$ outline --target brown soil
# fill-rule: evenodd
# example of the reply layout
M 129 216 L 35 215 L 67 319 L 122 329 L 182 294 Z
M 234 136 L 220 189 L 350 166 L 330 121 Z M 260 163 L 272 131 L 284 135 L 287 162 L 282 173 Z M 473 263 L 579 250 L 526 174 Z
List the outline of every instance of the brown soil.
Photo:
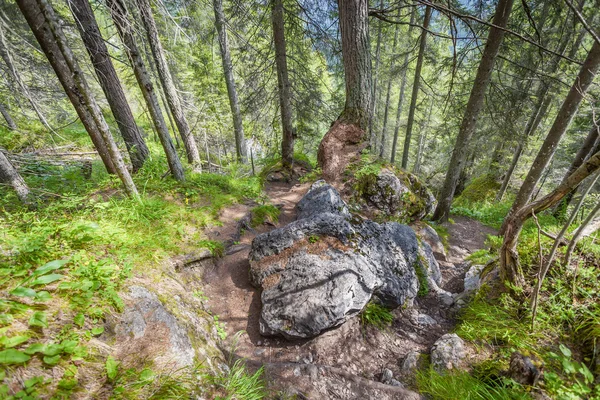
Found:
M 454 293 L 462 292 L 464 288 L 464 278 L 466 271 L 469 267 L 469 263 L 464 261 L 466 257 L 475 251 L 486 247 L 485 242 L 488 235 L 498 235 L 495 229 L 485 225 L 478 221 L 467 217 L 453 215 L 451 219 L 455 222 L 453 223 L 447 222 L 443 225 L 448 229 L 449 237 L 446 261 L 438 260 L 444 281 L 443 288 L 448 291 Z
M 361 326 L 359 317 L 353 318 L 341 326 L 310 340 L 292 342 L 281 338 L 266 338 L 259 335 L 260 292 L 250 285 L 248 255 L 252 240 L 257 234 L 271 230 L 273 226 L 264 225 L 252 231 L 246 231 L 226 255 L 204 271 L 204 291 L 209 308 L 225 325 L 228 336 L 222 349 L 233 358 L 245 358 L 249 365 L 264 366 L 268 380 L 273 388 L 289 394 L 301 393 L 298 398 L 323 399 L 409 399 L 414 393 L 376 382 L 384 367 L 392 370 L 395 378 L 410 386 L 412 378 L 402 374 L 401 368 L 404 357 L 411 351 L 427 353 L 435 340 L 452 329 L 454 322 L 452 313 L 438 304 L 433 294 L 417 299 L 414 309 L 394 311 L 395 321 L 388 329 L 381 331 L 375 328 Z M 441 265 L 447 289 L 465 273 L 463 262 L 465 255 L 483 246 L 486 234 L 495 232 L 475 221 L 461 217 L 455 217 L 456 223 L 448 226 L 451 235 L 448 261 Z M 296 219 L 295 205 L 309 188 L 309 184 L 291 184 L 274 182 L 267 185 L 266 193 L 272 204 L 282 207 L 277 227 L 284 226 Z M 238 221 L 247 215 L 253 204 L 241 204 L 225 210 L 220 218 L 224 225 L 208 233 L 209 237 L 225 241 L 237 233 Z M 429 326 L 418 321 L 423 313 L 436 320 Z

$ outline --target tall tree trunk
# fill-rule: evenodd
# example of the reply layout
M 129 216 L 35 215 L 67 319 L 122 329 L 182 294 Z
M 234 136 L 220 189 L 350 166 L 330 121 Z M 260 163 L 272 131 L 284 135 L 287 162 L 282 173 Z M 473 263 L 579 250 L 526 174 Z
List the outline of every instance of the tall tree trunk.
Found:
M 177 149 L 181 149 L 181 143 L 179 137 L 177 128 L 174 123 L 171 111 L 168 106 L 167 101 L 165 97 L 165 91 L 162 86 L 159 78 L 155 68 L 155 63 L 150 51 L 148 47 L 147 41 L 143 41 L 144 53 L 146 61 L 149 66 L 150 75 L 151 79 L 156 85 L 157 89 L 156 89 L 160 97 L 160 101 L 159 104 L 162 103 L 162 108 L 167 116 L 169 122 L 169 126 L 173 135 Z M 135 20 L 135 16 L 132 15 L 133 20 Z
M 346 91 L 346 97 L 344 109 L 341 114 L 320 143 L 318 154 L 318 161 L 326 180 L 337 180 L 345 169 L 349 162 L 358 157 L 359 152 L 366 146 L 364 142 L 366 129 L 369 123 L 372 98 L 371 81 L 371 64 L 369 46 L 368 15 L 368 0 L 339 0 L 338 4 Z
M 19 88 L 22 94 L 30 104 L 43 126 L 47 128 L 50 132 L 54 133 L 54 131 L 29 91 L 27 87 L 21 78 L 15 66 L 12 55 L 6 41 L 4 33 L 4 27 L 1 27 L 0 32 L 0 56 L 6 65 L 12 78 Z
M 572 162 L 563 179 L 563 181 L 583 163 L 588 158 L 599 150 L 600 150 L 600 142 L 599 137 L 600 133 L 600 129 L 597 124 L 600 123 L 598 120 L 590 130 L 587 136 Z M 557 206 L 553 214 L 557 219 L 562 220 L 565 216 L 569 205 L 576 191 L 573 191 L 568 194 L 565 197 Z
M 423 156 L 424 147 L 425 139 L 426 141 L 427 130 L 430 124 L 432 112 L 433 104 L 432 100 L 430 103 L 427 120 L 426 124 L 422 125 L 420 130 L 418 144 L 417 154 L 415 163 L 413 169 L 413 173 L 417 175 L 420 173 L 422 154 Z
M 378 80 L 378 76 L 380 60 L 380 56 L 382 36 L 382 22 L 383 21 L 379 20 L 377 26 L 377 39 L 375 57 L 375 61 L 374 74 L 372 84 L 372 101 L 370 111 L 371 118 L 369 119 L 368 128 L 369 133 L 370 137 L 370 144 L 374 151 L 377 147 L 377 134 L 374 134 L 373 131 L 374 118 L 376 110 L 376 104 Z M 379 4 L 379 8 L 382 9 L 384 4 L 383 0 L 380 0 Z
M 61 84 L 88 133 L 106 168 L 109 173 L 115 173 L 116 170 L 98 126 L 84 99 L 85 99 L 75 80 L 75 77 L 52 32 L 48 21 L 46 21 L 41 9 L 36 0 L 18 0 L 17 3 L 42 50 L 48 59 Z
M 16 193 L 20 201 L 24 204 L 30 204 L 30 191 L 26 183 L 5 155 L 2 149 L 0 149 L 0 183 L 12 186 Z
M 225 78 L 232 115 L 235 135 L 236 151 L 238 161 L 246 162 L 247 154 L 244 135 L 243 125 L 233 72 L 233 70 L 228 43 L 227 33 L 225 25 L 225 18 L 223 10 L 222 0 L 213 0 L 213 4 L 215 16 L 215 24 L 218 34 L 222 62 Z
M 537 129 L 551 102 L 551 97 L 544 93 L 542 97 L 538 99 L 535 109 L 529 119 L 525 129 L 525 140 L 533 135 Z M 501 202 L 510 182 L 510 180 L 519 161 L 523 151 L 524 147 L 523 143 L 520 140 L 515 149 L 511 163 L 506 173 L 502 184 L 496 196 L 496 201 Z
M 37 7 L 41 14 L 43 19 L 42 23 L 48 28 L 51 36 L 44 36 L 45 39 L 54 40 L 63 58 L 65 65 L 72 76 L 75 85 L 77 89 L 77 95 L 81 96 L 81 100 L 84 106 L 88 111 L 106 147 L 108 155 L 114 167 L 116 172 L 123 184 L 128 195 L 133 198 L 139 199 L 139 195 L 136 187 L 127 169 L 106 122 L 97 104 L 85 79 L 84 75 L 67 43 L 52 6 L 45 0 L 37 0 Z M 32 6 L 33 0 L 19 0 L 18 4 L 24 14 L 26 13 L 25 9 Z M 30 24 L 31 29 L 39 29 L 39 26 L 34 27 Z M 39 15 L 40 13 L 33 10 L 34 13 Z
M 427 6 L 426 9 L 423 24 L 423 29 L 420 40 L 420 44 L 412 91 L 411 101 L 407 123 L 407 127 L 403 150 L 403 155 L 401 165 L 403 169 L 407 169 L 408 163 L 409 153 L 412 135 L 412 131 L 416 109 L 416 105 L 420 86 L 421 73 L 426 46 L 427 32 L 430 22 L 432 11 L 431 7 Z
M 201 162 L 196 142 L 194 137 L 189 128 L 180 99 L 176 89 L 164 54 L 164 50 L 160 41 L 155 21 L 152 12 L 149 0 L 135 0 L 139 10 L 142 21 L 146 31 L 148 40 L 152 53 L 165 94 L 169 108 L 170 109 L 185 147 L 188 160 L 196 169 L 201 169 Z
M 17 130 L 17 126 L 8 111 L 4 105 L 0 103 L 0 112 L 5 120 L 10 131 L 11 130 Z
M 386 144 L 387 122 L 388 124 L 389 107 L 391 92 L 392 80 L 391 78 L 394 70 L 395 64 L 395 54 L 397 46 L 399 29 L 399 25 L 396 25 L 394 31 L 394 36 L 392 48 L 391 52 L 392 54 L 392 59 L 390 64 L 388 81 L 386 93 L 386 99 L 384 113 L 384 117 L 382 129 L 382 137 L 379 155 L 380 158 L 383 158 Z
M 535 201 L 528 203 L 508 216 L 504 233 L 504 237 L 503 244 L 500 251 L 500 273 L 502 281 L 507 281 L 517 285 L 523 285 L 525 282 L 523 272 L 520 266 L 516 246 L 517 248 L 518 238 L 520 233 L 526 220 L 534 214 L 538 214 L 556 204 L 569 192 L 578 186 L 584 179 L 593 174 L 600 168 L 600 151 L 591 157 L 565 180 L 552 191 L 545 196 Z
M 407 48 L 403 62 L 403 67 L 400 92 L 397 106 L 395 126 L 393 142 L 392 146 L 390 162 L 394 165 L 396 154 L 397 143 L 399 132 L 402 112 L 405 95 L 405 91 L 407 80 L 407 73 L 410 53 Z M 408 31 L 407 38 L 410 42 L 412 31 L 413 31 L 417 7 L 413 7 L 412 12 L 411 10 L 410 25 Z
M 485 93 L 490 80 L 495 59 L 504 37 L 504 32 L 501 28 L 506 27 L 512 8 L 513 0 L 499 0 L 493 20 L 493 24 L 497 26 L 490 29 L 482 58 L 479 65 L 475 80 L 456 141 L 439 201 L 433 216 L 433 220 L 444 221 L 448 219 L 451 204 L 459 177 L 465 162 L 471 138 L 474 133 L 478 117 L 483 105 Z
M 295 132 L 292 122 L 292 115 L 290 91 L 290 85 L 288 77 L 287 59 L 284 20 L 284 9 L 282 0 L 272 0 L 272 22 L 276 59 L 276 63 L 280 109 L 282 125 L 282 140 L 281 144 L 282 154 L 282 161 L 284 168 L 291 169 L 293 161 L 293 157 Z
M 185 180 L 184 170 L 176 150 L 171 139 L 167 126 L 162 113 L 153 83 L 144 63 L 142 55 L 138 47 L 136 42 L 132 25 L 129 18 L 126 6 L 123 0 L 107 0 L 107 4 L 121 40 L 124 45 L 124 50 L 132 66 L 138 85 L 143 96 L 155 129 L 166 155 L 167 160 L 171 173 L 176 180 L 181 181 Z
M 371 63 L 369 49 L 368 10 L 368 0 L 339 0 L 340 31 L 342 40 L 342 52 L 344 68 L 346 97 L 344 109 L 340 118 L 345 122 L 355 125 L 364 131 L 367 127 L 371 116 L 369 112 L 372 100 L 371 93 Z
M 94 68 L 99 82 L 114 116 L 129 153 L 133 171 L 134 173 L 141 168 L 149 155 L 149 151 L 138 127 L 116 72 L 112 63 L 110 55 L 102 37 L 93 12 L 88 0 L 67 0 L 78 29 Z
M 559 143 L 575 115 L 580 104 L 587 91 L 591 85 L 596 74 L 600 66 L 600 44 L 594 42 L 590 51 L 576 79 L 560 109 L 553 124 L 532 165 L 527 176 L 520 189 L 509 213 L 509 216 L 521 208 L 530 201 L 533 192 L 542 174 L 550 162 Z M 500 230 L 500 234 L 505 234 L 507 227 L 508 217 Z
M 536 94 L 537 101 L 533 112 L 530 116 L 524 130 L 523 137 L 515 149 L 512 162 L 506 174 L 500 189 L 496 196 L 496 201 L 501 201 L 507 189 L 517 164 L 524 148 L 524 144 L 530 137 L 534 135 L 547 111 L 552 101 L 552 97 L 550 94 L 551 82 L 543 81 L 539 85 Z M 572 35 L 569 31 L 562 39 L 559 44 L 557 51 L 558 54 L 564 54 L 568 45 Z M 551 60 L 548 67 L 548 74 L 554 74 L 560 65 L 561 56 L 555 55 Z M 543 16 L 547 14 L 548 10 L 547 2 L 544 6 L 542 13 Z M 575 54 L 572 49 L 569 57 L 573 58 Z M 542 22 L 545 22 L 545 18 L 542 18 Z M 537 28 L 541 31 L 541 27 Z

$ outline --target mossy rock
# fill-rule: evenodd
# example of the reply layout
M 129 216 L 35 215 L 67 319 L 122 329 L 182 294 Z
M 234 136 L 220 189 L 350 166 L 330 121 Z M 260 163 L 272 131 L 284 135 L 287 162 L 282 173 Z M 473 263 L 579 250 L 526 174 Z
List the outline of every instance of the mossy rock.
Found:
M 468 184 L 460 195 L 454 201 L 453 205 L 458 206 L 468 206 L 475 203 L 488 202 L 494 201 L 496 195 L 501 185 L 494 177 L 488 174 L 484 174 L 475 178 Z
M 353 185 L 355 201 L 362 205 L 364 211 L 387 220 L 391 219 L 407 223 L 422 219 L 434 211 L 436 204 L 435 198 L 429 189 L 414 175 L 406 171 L 390 166 L 378 164 L 366 166 L 357 170 L 354 175 L 355 179 Z

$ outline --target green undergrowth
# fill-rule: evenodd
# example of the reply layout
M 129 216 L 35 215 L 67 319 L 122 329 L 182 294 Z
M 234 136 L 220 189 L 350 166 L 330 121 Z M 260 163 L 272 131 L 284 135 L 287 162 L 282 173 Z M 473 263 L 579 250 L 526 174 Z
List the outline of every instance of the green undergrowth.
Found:
M 515 382 L 508 379 L 499 379 L 495 381 L 487 381 L 474 377 L 471 373 L 464 371 L 453 371 L 445 374 L 441 374 L 430 368 L 423 371 L 418 371 L 417 376 L 417 383 L 420 393 L 427 395 L 429 399 L 438 400 L 518 400 L 532 399 L 532 397 L 527 393 Z
M 170 257 L 204 247 L 218 256 L 223 254 L 223 243 L 206 240 L 203 228 L 217 224 L 220 210 L 229 205 L 249 199 L 263 201 L 260 179 L 243 177 L 232 168 L 228 175 L 186 173 L 186 180 L 183 184 L 163 175 L 168 169 L 164 162 L 155 156 L 133 177 L 141 194 L 141 202 L 131 200 L 124 196 L 117 178 L 106 175 L 99 163 L 94 165 L 91 179 L 84 179 L 78 166 L 61 167 L 34 163 L 27 167 L 36 174 L 23 174 L 37 199 L 36 209 L 28 209 L 20 206 L 13 193 L 4 187 L 0 187 L 0 329 L 0 398 L 48 397 L 69 398 L 80 389 L 79 380 L 99 363 L 104 363 L 106 355 L 100 355 L 90 343 L 91 339 L 103 333 L 106 315 L 120 312 L 124 306 L 119 294 L 130 276 L 137 275 L 156 280 L 162 276 L 162 261 Z M 23 381 L 20 389 L 7 385 L 16 368 L 30 369 L 31 380 Z M 123 393 L 112 393 L 119 398 L 137 398 L 135 388 L 146 383 L 123 384 Z M 150 371 L 139 376 L 161 383 L 164 390 L 171 385 L 177 391 L 175 383 Z M 151 398 L 190 398 L 183 390 L 182 396 L 156 395 Z M 120 386 L 104 376 L 112 389 Z
M 277 224 L 280 212 L 280 209 L 273 205 L 267 204 L 263 205 L 254 207 L 251 211 L 251 218 L 250 225 L 255 228 L 267 222 L 273 224 Z
M 562 266 L 566 246 L 559 247 L 556 260 L 550 269 L 542 287 L 537 316 L 533 328 L 529 290 L 524 292 L 515 287 L 516 292 L 510 295 L 510 290 L 484 287 L 461 312 L 456 333 L 464 339 L 491 352 L 485 362 L 497 371 L 493 382 L 477 374 L 477 365 L 471 366 L 473 370 L 470 375 L 459 373 L 442 376 L 423 373 L 419 381 L 424 393 L 430 394 L 434 399 L 453 398 L 521 398 L 532 390 L 528 387 L 510 386 L 510 394 L 518 397 L 506 397 L 500 392 L 493 395 L 486 394 L 490 386 L 498 389 L 497 382 L 507 382 L 504 373 L 508 368 L 511 355 L 516 351 L 531 357 L 543 370 L 543 379 L 537 384 L 551 399 L 600 399 L 600 390 L 593 381 L 600 373 L 596 359 L 600 342 L 600 307 L 597 300 L 600 287 L 597 273 L 600 262 L 600 248 L 595 237 L 583 239 L 577 247 L 570 266 Z M 548 256 L 554 240 L 539 234 L 537 224 L 530 218 L 523 227 L 517 249 L 522 269 L 531 286 L 535 284 L 535 276 L 540 264 L 539 247 L 541 243 L 543 256 Z M 476 219 L 498 229 L 511 205 L 510 200 L 501 203 L 481 202 L 463 202 L 461 206 L 453 206 L 453 212 Z M 473 263 L 484 264 L 495 261 L 502 243 L 502 237 L 488 236 L 486 248 L 475 252 L 467 258 Z M 550 210 L 537 215 L 542 230 L 555 234 L 559 232 L 563 225 L 552 216 Z M 577 220 L 568 230 L 566 237 L 570 239 L 571 233 L 581 221 Z
M 389 309 L 381 305 L 371 301 L 363 309 L 360 314 L 360 321 L 363 326 L 372 326 L 378 329 L 382 330 L 390 326 L 393 320 L 393 315 Z
M 219 374 L 208 374 L 204 375 L 204 381 L 210 386 L 214 388 L 210 398 L 217 400 L 227 400 L 231 399 L 250 400 L 261 400 L 267 396 L 267 391 L 263 375 L 264 371 L 262 367 L 253 374 L 241 360 L 237 360 L 228 370 Z

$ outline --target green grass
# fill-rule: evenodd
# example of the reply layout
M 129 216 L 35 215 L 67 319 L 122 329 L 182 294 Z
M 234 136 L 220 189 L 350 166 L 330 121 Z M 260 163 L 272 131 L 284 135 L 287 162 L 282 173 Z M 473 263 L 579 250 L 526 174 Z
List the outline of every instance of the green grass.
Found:
M 392 322 L 394 318 L 390 310 L 383 306 L 373 302 L 369 302 L 361 312 L 360 315 L 361 324 L 364 326 L 372 326 L 378 329 L 382 330 L 388 327 Z
M 264 371 L 262 367 L 252 374 L 242 360 L 237 360 L 229 370 L 220 374 L 215 375 L 211 374 L 205 375 L 205 382 L 214 387 L 215 390 L 211 398 L 218 400 L 260 400 L 266 397 L 267 393 L 263 376 Z
M 430 368 L 424 371 L 418 371 L 417 376 L 417 385 L 420 393 L 425 395 L 434 400 L 519 400 L 531 399 L 532 397 L 521 387 L 517 384 L 507 379 L 501 380 L 491 383 L 486 383 L 474 377 L 469 373 L 465 371 L 453 371 L 444 374 L 440 374 Z
M 267 222 L 273 224 L 277 224 L 280 213 L 280 209 L 272 205 L 268 204 L 255 207 L 251 210 L 251 218 L 250 225 L 255 228 Z
M 77 166 L 58 167 L 34 162 L 26 167 L 32 174 L 23 174 L 38 200 L 35 211 L 22 207 L 8 188 L 0 187 L 0 290 L 5 295 L 0 301 L 0 381 L 11 377 L 13 369 L 18 366 L 40 365 L 44 369 L 57 368 L 71 372 L 55 383 L 40 378 L 25 382 L 18 396 L 68 398 L 79 385 L 79 369 L 102 361 L 103 356 L 90 352 L 89 341 L 103 332 L 104 319 L 107 315 L 120 312 L 124 306 L 119 294 L 132 274 L 159 281 L 163 273 L 163 260 L 204 246 L 218 256 L 223 254 L 223 243 L 206 240 L 203 229 L 219 223 L 218 216 L 223 207 L 248 199 L 263 200 L 260 179 L 242 177 L 232 169 L 229 175 L 186 173 L 186 182 L 179 183 L 169 177 L 161 178 L 168 167 L 151 146 L 154 155 L 134 177 L 141 195 L 141 202 L 128 199 L 124 194 L 117 178 L 107 175 L 101 164 L 95 163 L 91 179 L 85 180 Z M 113 382 L 113 395 L 117 398 L 189 398 L 189 382 L 156 374 L 151 383 L 135 381 L 134 375 L 151 376 L 151 372 L 123 370 L 119 372 L 129 377 L 123 383 Z M 8 386 L 0 383 L 0 398 L 8 397 Z

